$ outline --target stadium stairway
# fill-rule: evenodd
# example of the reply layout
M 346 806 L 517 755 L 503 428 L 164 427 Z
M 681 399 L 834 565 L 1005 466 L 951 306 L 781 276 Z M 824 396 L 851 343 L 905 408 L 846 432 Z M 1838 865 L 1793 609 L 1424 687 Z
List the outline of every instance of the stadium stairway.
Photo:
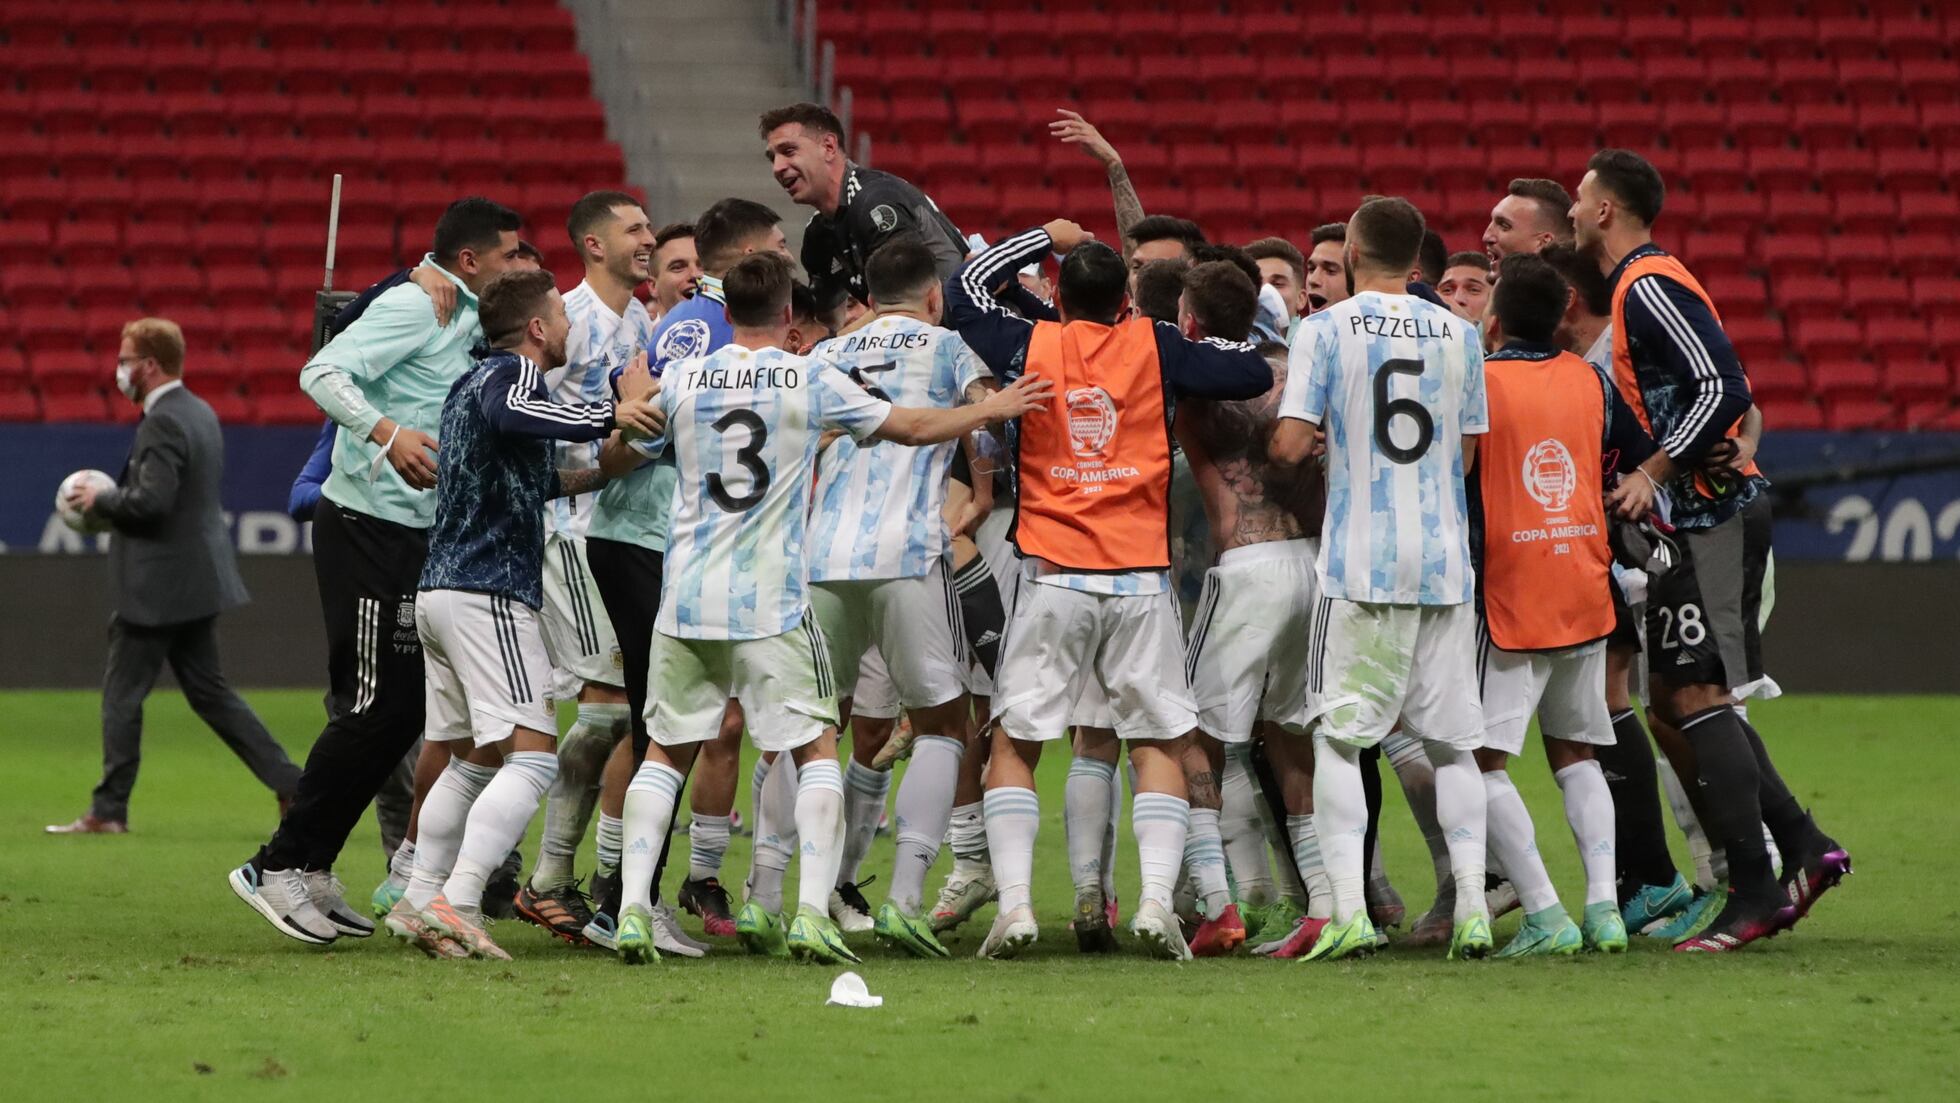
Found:
M 796 210 L 773 181 L 762 158 L 755 122 L 763 111 L 812 96 L 795 71 L 789 32 L 778 24 L 778 0 L 719 0 L 713 5 L 647 3 L 643 0 L 564 0 L 577 17 L 579 41 L 593 63 L 595 93 L 604 104 L 611 131 L 621 141 L 630 177 L 647 189 L 652 216 L 659 222 L 692 219 L 718 199 L 732 196 L 763 202 L 783 215 L 785 229 L 796 249 L 807 213 Z

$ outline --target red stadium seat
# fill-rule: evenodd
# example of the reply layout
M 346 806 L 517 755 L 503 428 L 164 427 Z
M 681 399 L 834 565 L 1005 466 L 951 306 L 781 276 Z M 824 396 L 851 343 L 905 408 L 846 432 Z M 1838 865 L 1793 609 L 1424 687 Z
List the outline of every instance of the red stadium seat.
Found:
M 1833 195 L 1830 200 L 1831 212 L 1844 230 L 1854 232 L 1896 234 L 1900 227 L 1898 200 L 1892 194 L 1878 191 L 1848 190 Z
M 38 264 L 49 258 L 53 251 L 53 235 L 50 223 L 44 220 L 0 220 L 0 267 Z
M 1779 306 L 1788 314 L 1805 315 L 1821 312 L 1836 314 L 1843 306 L 1845 297 L 1843 283 L 1834 277 L 1821 275 L 1821 260 L 1817 274 L 1781 276 L 1771 281 L 1771 290 Z
M 1818 152 L 1815 163 L 1816 175 L 1826 190 L 1845 190 L 1870 188 L 1875 182 L 1877 159 L 1869 149 L 1847 148 Z
M 1803 398 L 1811 393 L 1810 384 L 1803 365 L 1782 359 L 1779 355 L 1752 357 L 1737 343 L 1737 349 L 1747 372 L 1752 397 L 1759 406 L 1780 400 Z
M 1841 431 L 1869 430 L 1887 427 L 1896 420 L 1896 410 L 1891 404 L 1879 399 L 1859 396 L 1843 398 L 1825 403 L 1825 423 L 1828 428 Z
M 1921 104 L 1952 104 L 1960 100 L 1960 61 L 1949 58 L 1908 59 L 1901 62 L 1899 68 L 1899 81 L 1907 97 Z
M 1913 316 L 1910 280 L 1898 277 L 1877 276 L 1866 278 L 1854 278 L 1847 281 L 1845 303 L 1853 314 L 1869 321 L 1886 321 Z
M 1836 70 L 1830 61 L 1808 56 L 1794 55 L 1778 59 L 1773 65 L 1773 78 L 1777 91 L 1786 101 L 1799 104 L 1829 103 L 1835 99 L 1837 90 Z
M 1826 252 L 1832 266 L 1840 275 L 1852 278 L 1880 276 L 1891 269 L 1891 252 L 1888 239 L 1878 235 L 1845 234 L 1828 238 Z

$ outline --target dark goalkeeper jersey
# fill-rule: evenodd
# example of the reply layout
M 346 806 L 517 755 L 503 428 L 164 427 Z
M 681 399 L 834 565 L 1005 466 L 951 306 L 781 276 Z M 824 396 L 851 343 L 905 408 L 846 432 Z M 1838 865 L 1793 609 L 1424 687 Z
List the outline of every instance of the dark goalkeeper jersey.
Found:
M 965 239 L 955 224 L 918 188 L 898 176 L 848 163 L 840 206 L 834 215 L 813 214 L 805 231 L 801 260 L 822 310 L 835 310 L 847 296 L 868 303 L 864 264 L 880 245 L 902 233 L 916 234 L 934 253 L 940 279 L 950 278 L 965 258 Z

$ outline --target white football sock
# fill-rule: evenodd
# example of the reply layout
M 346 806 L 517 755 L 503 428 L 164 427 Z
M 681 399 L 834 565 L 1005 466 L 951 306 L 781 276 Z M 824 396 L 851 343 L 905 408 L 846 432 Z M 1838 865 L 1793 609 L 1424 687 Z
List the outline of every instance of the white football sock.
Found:
M 665 763 L 646 761 L 639 766 L 627 788 L 622 816 L 625 844 L 620 867 L 622 911 L 627 906 L 652 907 L 654 872 L 673 820 L 684 779 L 681 773 Z
M 1248 907 L 1260 907 L 1272 901 L 1275 895 L 1273 872 L 1264 835 L 1259 822 L 1259 797 L 1248 763 L 1251 745 L 1247 744 L 1227 744 L 1225 768 L 1221 783 L 1220 835 L 1230 877 L 1236 888 L 1239 899 Z
M 1439 899 L 1454 899 L 1454 888 L 1448 847 L 1436 814 L 1434 780 L 1434 772 L 1420 741 L 1402 732 L 1396 732 L 1387 737 L 1382 744 L 1384 754 L 1389 760 L 1432 858 L 1432 870 Z
M 600 776 L 613 747 L 628 720 L 628 705 L 607 703 L 583 703 L 578 706 L 576 721 L 558 743 L 558 772 L 547 797 L 538 861 L 529 882 L 533 890 L 546 891 L 570 883 L 573 878 L 575 857 L 598 801 Z
M 938 856 L 941 839 L 945 837 L 964 750 L 959 739 L 935 735 L 917 737 L 895 800 L 895 855 L 890 901 L 908 916 L 918 915 L 927 874 Z
M 797 848 L 794 808 L 797 785 L 797 767 L 789 753 L 782 753 L 770 764 L 758 763 L 757 772 L 765 781 L 755 789 L 759 795 L 748 898 L 773 914 L 782 911 L 783 889 L 788 865 Z
M 405 885 L 413 872 L 416 844 L 414 840 L 404 839 L 391 856 L 389 862 L 389 880 Z
M 689 827 L 690 853 L 688 877 L 694 881 L 718 877 L 731 834 L 731 815 L 710 816 L 696 813 L 691 816 Z
M 1219 824 L 1219 811 L 1215 809 L 1190 807 L 1188 811 L 1186 839 L 1183 850 L 1183 861 L 1206 918 L 1216 918 L 1231 901 Z
M 990 864 L 983 802 L 954 806 L 949 819 L 945 843 L 954 856 L 956 870 L 962 868 L 985 868 Z
M 1288 833 L 1301 878 L 1309 890 L 1308 918 L 1331 919 L 1333 911 L 1333 894 L 1322 854 L 1314 815 L 1288 815 L 1287 820 Z
M 1558 904 L 1558 899 L 1535 842 L 1534 826 L 1528 811 L 1507 771 L 1497 770 L 1482 773 L 1482 781 L 1487 803 L 1488 848 L 1493 856 L 1501 857 L 1526 915 L 1534 915 Z
M 595 833 L 595 856 L 598 870 L 603 873 L 617 873 L 622 857 L 624 828 L 622 819 L 600 812 Z
M 842 772 L 835 759 L 811 759 L 799 768 L 793 815 L 802 849 L 799 867 L 799 909 L 812 909 L 820 915 L 828 915 L 829 900 L 835 885 L 843 858 L 845 835 L 844 809 L 845 797 Z
M 1112 805 L 1111 788 L 1115 772 L 1115 764 L 1079 755 L 1071 760 L 1065 787 L 1065 836 L 1072 882 L 1079 892 L 1095 887 L 1100 890 L 1105 882 L 1104 863 L 1105 845 Z
M 559 768 L 555 752 L 519 751 L 507 754 L 504 763 L 471 806 L 462 843 L 443 891 L 450 904 L 462 911 L 479 911 L 486 881 L 503 864 L 513 847 L 521 840 Z
M 1039 806 L 1036 792 L 1026 788 L 999 788 L 987 790 L 983 799 L 985 828 L 992 867 L 999 893 L 998 910 L 1004 914 L 1018 907 L 1031 906 L 1031 884 L 1033 853 L 1039 825 Z
M 456 861 L 463 839 L 470 807 L 497 772 L 495 767 L 474 764 L 453 757 L 425 796 L 418 822 L 418 837 L 413 857 L 414 864 L 404 897 L 412 908 L 422 908 L 439 895 Z
M 1315 736 L 1314 818 L 1333 897 L 1333 920 L 1343 924 L 1364 908 L 1364 852 L 1368 816 L 1359 763 L 1359 749 L 1349 744 Z
M 1106 900 L 1116 900 L 1117 841 L 1120 829 L 1120 809 L 1122 804 L 1123 784 L 1118 774 L 1112 772 L 1109 777 L 1109 798 L 1107 819 L 1102 837 L 1102 848 L 1100 858 L 1103 892 Z M 1131 794 L 1136 793 L 1136 777 L 1134 764 L 1126 761 L 1124 765 L 1124 772 L 1128 777 Z
M 875 838 L 879 821 L 883 816 L 892 774 L 862 765 L 853 758 L 843 770 L 845 833 L 839 877 L 855 882 L 859 866 L 871 847 Z
M 1185 847 L 1185 838 L 1189 830 L 1191 810 L 1187 800 L 1167 794 L 1148 792 L 1135 793 L 1132 805 L 1132 824 L 1138 847 L 1141 886 L 1139 903 L 1155 901 L 1167 909 L 1172 908 L 1172 897 Z M 1222 850 L 1218 855 L 1220 879 L 1222 883 Z
M 1617 900 L 1615 816 L 1611 793 L 1598 762 L 1590 759 L 1572 764 L 1556 772 L 1555 777 L 1562 791 L 1567 821 L 1579 849 L 1586 877 L 1586 902 L 1588 906 Z
M 1428 742 L 1424 745 L 1434 770 L 1437 817 L 1449 849 L 1456 894 L 1454 917 L 1459 922 L 1487 912 L 1484 893 L 1486 869 L 1486 797 L 1481 775 L 1471 751 L 1441 743 Z

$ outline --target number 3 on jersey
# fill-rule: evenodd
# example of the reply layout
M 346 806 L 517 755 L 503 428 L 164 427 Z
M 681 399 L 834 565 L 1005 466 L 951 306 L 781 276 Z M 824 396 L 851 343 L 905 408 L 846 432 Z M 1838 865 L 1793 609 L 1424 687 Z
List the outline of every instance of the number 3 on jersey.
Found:
M 765 496 L 771 482 L 771 472 L 763 461 L 761 453 L 767 442 L 767 426 L 761 417 L 749 409 L 732 409 L 714 422 L 712 427 L 720 434 L 725 470 L 732 464 L 741 466 L 747 472 L 749 486 L 747 492 L 740 495 L 731 494 L 721 472 L 708 473 L 707 484 L 711 495 L 717 504 L 727 512 L 743 512 L 758 504 Z M 730 429 L 745 429 L 747 436 L 741 446 L 730 451 Z
M 1374 438 L 1378 449 L 1394 463 L 1406 465 L 1416 462 L 1427 452 L 1435 438 L 1435 424 L 1431 413 L 1414 398 L 1390 398 L 1389 393 L 1393 375 L 1403 374 L 1421 377 L 1424 363 L 1414 359 L 1391 359 L 1383 362 L 1375 373 L 1372 384 L 1374 411 Z M 1390 430 L 1392 420 L 1398 416 L 1412 419 L 1416 428 L 1416 440 L 1409 446 L 1397 445 L 1392 438 Z

